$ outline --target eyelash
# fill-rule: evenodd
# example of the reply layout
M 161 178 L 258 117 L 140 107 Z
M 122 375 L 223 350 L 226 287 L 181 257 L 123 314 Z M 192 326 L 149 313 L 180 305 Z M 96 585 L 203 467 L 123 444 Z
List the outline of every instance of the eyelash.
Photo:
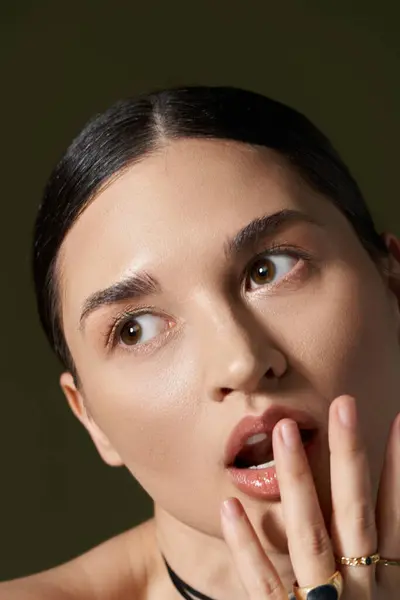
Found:
M 162 317 L 166 317 L 166 315 L 161 313 L 155 306 L 147 306 L 139 309 L 135 309 L 125 308 L 122 312 L 117 314 L 112 320 L 110 325 L 107 330 L 104 337 L 106 338 L 106 347 L 112 348 L 118 345 L 118 336 L 124 326 L 128 321 L 136 318 L 142 315 L 151 313 L 156 316 Z M 134 352 L 139 352 L 138 348 L 144 348 L 142 347 L 150 348 L 153 342 L 146 342 L 148 343 L 135 345 L 127 351 Z
M 162 318 L 167 316 L 153 306 L 138 308 L 131 311 L 129 307 L 124 310 L 113 318 L 104 336 L 106 339 L 106 348 L 113 348 L 118 345 L 118 334 L 127 322 L 141 315 L 151 313 Z M 266 257 L 286 254 L 287 255 L 304 261 L 309 264 L 312 260 L 312 256 L 302 248 L 292 245 L 273 244 L 253 257 L 250 263 L 248 263 L 242 273 L 241 280 L 246 283 L 247 278 L 255 262 L 261 258 Z M 145 348 L 151 351 L 152 341 L 135 345 L 133 345 L 127 352 L 143 352 Z M 290 279 L 290 274 L 281 279 L 284 281 Z M 168 334 L 169 328 L 167 331 L 157 337 Z M 278 284 L 270 284 L 273 286 Z
M 280 255 L 286 255 L 299 260 L 303 260 L 305 263 L 310 264 L 312 260 L 313 256 L 301 248 L 295 245 L 285 245 L 273 243 L 266 249 L 254 256 L 249 264 L 247 265 L 242 273 L 242 280 L 246 282 L 246 279 L 255 263 L 260 259 L 264 257 L 268 258 L 268 257 Z M 290 273 L 284 277 L 282 277 L 280 281 L 287 281 L 291 277 Z M 280 284 L 270 284 L 271 287 L 275 286 Z M 267 284 L 262 287 L 267 287 Z

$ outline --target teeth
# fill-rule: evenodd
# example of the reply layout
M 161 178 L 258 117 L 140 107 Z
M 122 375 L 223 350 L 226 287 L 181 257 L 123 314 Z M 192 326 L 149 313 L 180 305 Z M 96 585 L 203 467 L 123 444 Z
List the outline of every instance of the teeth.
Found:
M 260 469 L 267 468 L 273 466 L 275 466 L 275 460 L 272 460 L 268 462 L 263 464 L 251 466 L 247 468 L 251 469 Z
M 245 443 L 246 446 L 256 444 L 264 440 L 268 437 L 266 433 L 261 433 L 250 436 Z

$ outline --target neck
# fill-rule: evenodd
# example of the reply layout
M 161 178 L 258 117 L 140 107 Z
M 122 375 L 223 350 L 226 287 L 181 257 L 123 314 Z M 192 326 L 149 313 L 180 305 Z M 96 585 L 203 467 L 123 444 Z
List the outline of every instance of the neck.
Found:
M 233 562 L 229 549 L 221 536 L 204 533 L 181 522 L 156 505 L 155 510 L 155 525 L 158 549 L 178 576 L 188 584 L 214 600 L 247 600 L 248 596 L 244 590 L 238 575 L 236 566 Z M 286 542 L 277 532 L 277 528 L 273 526 L 270 520 L 266 517 L 256 520 L 249 515 L 263 546 L 278 572 L 287 590 L 291 590 L 292 583 L 295 579 L 286 547 Z M 261 525 L 268 520 L 270 524 L 274 539 L 278 541 L 279 547 L 271 542 L 265 531 L 266 525 Z

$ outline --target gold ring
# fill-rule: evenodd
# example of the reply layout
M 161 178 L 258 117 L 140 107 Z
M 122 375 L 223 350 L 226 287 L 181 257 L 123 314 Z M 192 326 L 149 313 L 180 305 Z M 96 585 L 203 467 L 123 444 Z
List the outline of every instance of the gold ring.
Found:
M 380 555 L 377 553 L 365 556 L 357 557 L 335 557 L 336 562 L 342 565 L 354 567 L 359 566 L 369 566 L 376 563 L 380 562 Z
M 336 571 L 325 583 L 317 586 L 309 587 L 298 587 L 295 583 L 293 586 L 293 595 L 296 600 L 312 600 L 312 598 L 323 598 L 325 597 L 333 600 L 337 600 L 341 597 L 343 590 L 343 578 L 340 571 Z M 312 596 L 308 596 L 311 592 Z
M 380 564 L 381 564 L 384 566 L 400 566 L 400 560 L 396 560 L 390 559 L 380 558 L 379 563 Z

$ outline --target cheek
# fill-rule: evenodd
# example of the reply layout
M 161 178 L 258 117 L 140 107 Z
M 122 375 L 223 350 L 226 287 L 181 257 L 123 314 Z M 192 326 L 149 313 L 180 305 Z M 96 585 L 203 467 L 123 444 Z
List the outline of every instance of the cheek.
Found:
M 330 401 L 340 393 L 357 394 L 369 388 L 364 385 L 367 379 L 375 376 L 375 366 L 378 359 L 385 364 L 388 333 L 387 308 L 383 295 L 377 285 L 374 294 L 360 279 L 348 274 L 341 273 L 340 277 L 332 277 L 330 285 L 325 287 L 324 292 L 314 294 L 315 302 L 309 299 L 298 312 L 296 319 L 292 320 L 290 332 L 294 354 L 294 360 L 299 362 L 299 368 L 307 371 L 306 375 L 311 382 L 313 388 Z M 381 355 L 377 358 L 375 350 L 378 346 L 383 348 Z
M 198 401 L 199 391 L 196 387 L 193 361 L 188 361 L 187 354 L 182 349 L 178 352 L 172 352 L 173 358 L 166 353 L 165 358 L 143 361 L 138 365 L 135 357 L 128 355 L 111 360 L 106 367 L 102 366 L 97 369 L 92 368 L 84 383 L 85 390 L 90 402 L 93 418 L 106 435 L 132 473 L 140 478 L 140 473 L 160 472 L 160 467 L 171 472 L 179 466 L 185 455 L 184 450 L 190 447 L 194 428 L 199 419 L 197 412 L 201 406 Z

